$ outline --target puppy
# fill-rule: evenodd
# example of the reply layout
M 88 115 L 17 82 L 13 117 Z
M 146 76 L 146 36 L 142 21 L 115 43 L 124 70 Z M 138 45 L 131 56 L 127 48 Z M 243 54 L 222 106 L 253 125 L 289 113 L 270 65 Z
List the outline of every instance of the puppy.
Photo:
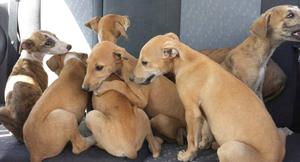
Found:
M 286 75 L 276 62 L 275 62 L 271 59 L 270 59 L 266 66 L 265 78 L 263 82 L 262 94 L 263 96 L 264 102 L 267 102 L 273 99 L 277 96 L 284 90 L 287 77 Z M 219 49 L 205 50 L 201 50 L 200 53 L 202 53 L 206 55 L 213 60 L 220 64 L 224 61 L 227 55 L 233 48 L 221 48 Z
M 297 6 L 283 5 L 274 7 L 268 10 L 263 14 L 252 24 L 251 29 L 251 34 L 245 41 L 229 52 L 225 59 L 221 64 L 226 70 L 230 72 L 247 85 L 262 99 L 262 90 L 266 71 L 266 67 L 274 51 L 282 42 L 287 41 L 300 41 L 300 10 Z
M 23 142 L 23 135 L 22 131 L 24 123 L 26 120 L 33 106 L 38 99 L 46 88 L 48 84 L 48 77 L 43 67 L 43 59 L 45 54 L 62 54 L 67 52 L 71 49 L 71 45 L 61 41 L 53 34 L 47 31 L 38 31 L 33 33 L 30 37 L 22 42 L 20 47 L 21 55 L 16 64 L 15 64 L 6 84 L 5 93 L 5 99 L 6 105 L 2 108 L 0 108 L 0 122 L 10 131 L 11 131 L 18 141 Z
M 137 152 L 141 147 L 145 138 L 148 142 L 154 158 L 158 157 L 160 153 L 160 139 L 158 142 L 153 135 L 149 120 L 145 112 L 138 108 L 139 105 L 132 103 L 122 94 L 112 90 L 111 91 L 107 91 L 97 96 L 93 94 L 92 101 L 94 110 L 88 113 L 86 117 L 86 122 L 87 126 L 91 131 L 97 142 L 97 146 L 105 150 L 112 155 L 119 157 L 127 157 L 134 160 L 137 156 Z M 87 61 L 88 62 L 87 71 L 82 88 L 88 91 L 93 91 L 96 95 L 96 91 L 100 88 L 103 81 L 110 76 L 105 74 L 109 71 L 101 65 L 99 61 L 99 52 L 104 52 L 99 49 L 97 44 L 93 49 Z M 113 82 L 123 82 L 115 78 L 110 77 L 109 79 L 113 79 Z M 110 42 L 108 43 L 115 44 Z
M 126 37 L 124 38 L 128 39 L 128 36 L 126 32 L 128 28 L 130 25 L 130 21 L 128 17 L 128 16 L 117 15 L 113 14 L 108 14 L 102 17 L 102 18 L 98 16 L 96 17 L 94 17 L 85 24 L 87 27 L 91 29 L 98 34 L 98 38 L 99 42 L 106 40 L 106 41 L 110 41 L 114 43 L 116 43 L 118 38 L 121 36 Z
M 188 146 L 186 151 L 179 152 L 178 156 L 178 160 L 183 161 L 191 161 L 197 154 L 200 132 L 204 119 L 207 121 L 216 140 L 220 145 L 217 152 L 220 162 L 281 162 L 285 154 L 285 147 L 282 142 L 278 131 L 272 119 L 261 100 L 244 84 L 206 56 L 192 49 L 180 41 L 176 35 L 172 33 L 167 34 L 158 36 L 153 38 L 145 44 L 141 51 L 137 66 L 135 67 L 133 80 L 139 84 L 149 83 L 159 76 L 170 71 L 174 72 L 176 76 L 176 86 L 180 97 L 185 107 L 185 118 L 187 123 L 188 141 Z
M 93 62 L 92 67 L 96 66 L 99 70 L 95 73 L 93 68 L 88 68 L 87 72 L 87 76 L 91 76 L 94 75 L 94 77 L 86 77 L 83 86 L 84 89 L 93 89 L 96 95 L 101 95 L 107 91 L 114 90 L 126 96 L 129 100 L 140 108 L 143 108 L 151 120 L 151 126 L 161 135 L 173 141 L 177 140 L 180 145 L 184 143 L 185 126 L 184 113 L 184 109 L 177 92 L 174 84 L 165 77 L 158 78 L 153 84 L 145 86 L 140 86 L 129 81 L 129 75 L 132 71 L 136 63 L 136 59 L 128 53 L 122 48 L 108 41 L 104 41 L 93 48 L 93 54 L 90 58 Z M 108 82 L 104 80 L 112 75 L 116 75 L 124 81 L 119 80 Z M 94 86 L 101 87 L 98 91 Z
M 92 137 L 84 138 L 80 135 L 78 128 L 78 122 L 82 119 L 87 103 L 88 93 L 80 89 L 86 72 L 86 61 L 87 55 L 85 54 L 72 52 L 62 55 L 53 56 L 47 63 L 52 70 L 59 74 L 59 78 L 50 85 L 36 103 L 28 117 L 28 118 L 23 127 L 24 139 L 25 144 L 29 150 L 31 162 L 40 162 L 44 159 L 58 155 L 63 149 L 67 142 L 71 141 L 73 148 L 73 153 L 77 154 L 86 149 L 90 146 L 95 143 Z

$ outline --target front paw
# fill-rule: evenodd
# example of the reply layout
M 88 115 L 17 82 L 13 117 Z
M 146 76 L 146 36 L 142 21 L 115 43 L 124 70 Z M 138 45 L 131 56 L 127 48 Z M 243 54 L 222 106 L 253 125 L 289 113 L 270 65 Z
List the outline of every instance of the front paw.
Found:
M 185 161 L 183 162 L 191 161 L 196 157 L 197 153 L 196 152 L 192 153 L 194 152 L 190 152 L 182 150 L 181 152 L 180 150 L 177 156 L 177 159 L 180 161 Z

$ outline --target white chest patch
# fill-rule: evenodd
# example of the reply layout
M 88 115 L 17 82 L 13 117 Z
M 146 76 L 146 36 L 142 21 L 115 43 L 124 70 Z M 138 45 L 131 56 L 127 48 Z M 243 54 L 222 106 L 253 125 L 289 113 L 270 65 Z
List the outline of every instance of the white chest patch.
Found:
M 17 82 L 22 82 L 34 85 L 35 84 L 35 80 L 34 82 L 33 78 L 30 77 L 25 75 L 12 75 L 14 76 L 10 76 L 7 81 L 5 89 L 5 100 L 6 102 L 6 97 L 10 91 L 11 92 L 13 90 L 14 86 Z
M 259 87 L 263 82 L 265 77 L 265 72 L 266 66 L 264 66 L 260 68 L 258 75 L 258 77 L 255 84 L 255 91 L 257 91 Z

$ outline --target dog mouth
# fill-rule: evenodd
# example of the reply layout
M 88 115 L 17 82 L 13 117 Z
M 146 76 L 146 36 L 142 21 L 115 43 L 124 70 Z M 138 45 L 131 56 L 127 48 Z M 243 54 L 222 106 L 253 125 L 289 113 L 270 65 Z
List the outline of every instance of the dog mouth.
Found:
M 292 31 L 292 35 L 291 33 L 292 37 L 298 40 L 300 40 L 300 29 L 298 30 L 297 30 L 293 32 Z
M 155 76 L 154 74 L 150 75 L 142 84 L 142 85 L 146 85 L 150 84 L 153 79 Z

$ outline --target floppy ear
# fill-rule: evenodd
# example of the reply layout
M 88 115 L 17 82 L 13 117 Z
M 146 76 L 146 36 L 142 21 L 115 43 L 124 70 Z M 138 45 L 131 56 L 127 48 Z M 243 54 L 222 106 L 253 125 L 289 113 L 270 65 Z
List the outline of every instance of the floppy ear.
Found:
M 119 48 L 114 52 L 113 53 L 113 57 L 118 61 L 116 62 L 121 62 L 123 60 L 128 60 L 128 59 L 125 54 L 126 52 L 127 51 L 123 48 Z
M 61 65 L 61 56 L 59 55 L 56 55 L 52 56 L 49 60 L 48 59 L 46 63 L 50 70 L 54 72 L 55 72 L 61 67 L 60 63 Z
M 127 39 L 125 40 L 128 40 L 128 36 L 126 32 L 126 28 L 119 22 L 117 22 L 116 21 L 115 26 L 116 31 L 120 32 L 121 35 Z
M 269 25 L 271 14 L 269 13 L 265 13 L 255 20 L 250 29 L 250 32 L 255 35 L 261 37 L 266 37 L 268 32 L 269 27 L 268 23 Z
M 27 39 L 23 41 L 20 46 L 20 51 L 19 51 L 20 53 L 23 49 L 26 50 L 31 50 L 34 46 L 35 45 L 33 41 L 31 39 Z
M 97 33 L 98 33 L 98 23 L 101 17 L 97 16 L 95 17 L 94 17 L 85 23 L 85 26 L 91 29 Z
M 166 36 L 176 40 L 179 40 L 179 38 L 175 33 L 169 32 L 171 33 L 167 33 L 163 35 Z
M 173 58 L 179 56 L 179 50 L 177 46 L 176 40 L 171 40 L 173 41 L 168 41 L 164 43 L 163 48 L 163 56 L 161 57 L 166 58 Z

